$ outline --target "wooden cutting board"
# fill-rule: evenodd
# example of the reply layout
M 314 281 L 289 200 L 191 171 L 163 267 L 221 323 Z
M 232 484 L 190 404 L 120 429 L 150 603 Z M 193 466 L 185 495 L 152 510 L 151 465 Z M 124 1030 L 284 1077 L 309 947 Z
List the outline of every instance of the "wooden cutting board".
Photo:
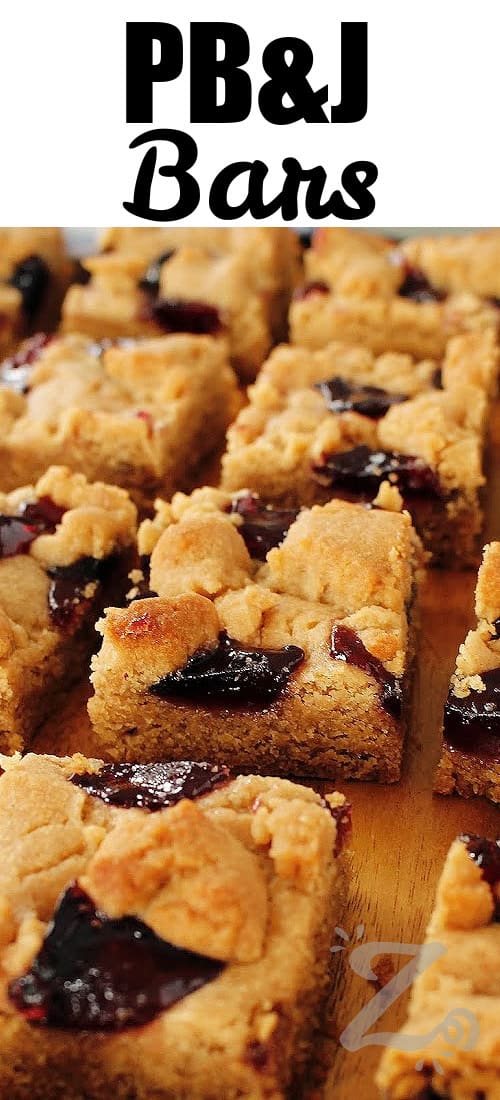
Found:
M 354 823 L 350 887 L 343 920 L 343 932 L 351 937 L 351 944 L 383 942 L 420 945 L 431 910 L 436 885 L 450 841 L 463 831 L 497 835 L 500 831 L 500 811 L 484 801 L 432 796 L 433 773 L 439 754 L 439 734 L 443 705 L 458 646 L 473 621 L 474 572 L 430 572 L 424 594 L 411 720 L 402 782 L 393 788 L 354 782 L 338 784 L 352 802 Z M 390 976 L 408 962 L 409 958 L 381 951 L 380 984 L 359 977 L 349 965 L 350 947 L 340 935 L 335 945 L 347 947 L 335 956 L 331 1021 L 318 1046 L 318 1085 L 311 1081 L 310 1100 L 376 1100 L 373 1075 L 382 1051 L 379 1046 L 368 1046 L 350 1053 L 338 1041 L 342 1032 Z M 87 687 L 84 683 L 62 702 L 57 716 L 40 733 L 34 745 L 35 751 L 63 754 L 80 751 L 87 755 L 100 755 L 85 714 Z M 485 541 L 500 536 L 500 403 L 493 413 L 486 533 Z M 407 994 L 400 997 L 375 1024 L 375 1030 L 394 1031 L 404 1020 Z M 355 938 L 362 925 L 361 940 Z

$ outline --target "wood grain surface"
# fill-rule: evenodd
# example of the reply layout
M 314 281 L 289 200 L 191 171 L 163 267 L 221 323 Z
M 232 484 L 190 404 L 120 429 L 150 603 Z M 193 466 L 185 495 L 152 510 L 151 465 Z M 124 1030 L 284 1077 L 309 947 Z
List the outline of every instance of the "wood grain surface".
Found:
M 500 820 L 498 809 L 484 801 L 441 797 L 432 795 L 433 772 L 439 755 L 439 735 L 443 704 L 457 649 L 473 619 L 474 572 L 430 572 L 424 594 L 409 734 L 402 782 L 393 788 L 353 782 L 338 784 L 352 802 L 354 826 L 349 888 L 343 921 L 345 932 L 355 937 L 358 926 L 364 926 L 363 942 L 421 943 L 432 906 L 434 892 L 448 846 L 456 834 L 466 831 L 498 835 Z M 355 975 L 349 964 L 349 946 L 334 959 L 331 1021 L 317 1047 L 318 1084 L 310 1080 L 309 1100 L 376 1100 L 373 1075 L 381 1053 L 379 1046 L 369 1046 L 356 1053 L 346 1052 L 337 1037 L 381 986 Z M 85 715 L 86 687 L 84 683 L 61 702 L 58 715 L 39 733 L 34 750 L 60 754 L 81 751 L 88 755 L 100 755 Z M 500 404 L 493 411 L 485 542 L 500 535 Z M 376 1030 L 394 1031 L 404 1020 L 406 999 L 404 995 L 377 1021 Z M 406 964 L 409 958 L 395 955 L 381 960 L 386 977 Z

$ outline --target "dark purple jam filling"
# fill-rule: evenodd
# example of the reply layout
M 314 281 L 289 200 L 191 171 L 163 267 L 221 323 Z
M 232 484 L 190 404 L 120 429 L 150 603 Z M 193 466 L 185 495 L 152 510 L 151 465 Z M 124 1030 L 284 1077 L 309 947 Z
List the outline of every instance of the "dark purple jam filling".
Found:
M 475 755 L 488 761 L 500 763 L 500 669 L 493 669 L 480 674 L 485 687 L 484 691 L 470 691 L 468 695 L 462 698 L 458 697 L 450 690 L 445 707 L 444 720 L 444 738 L 450 748 Z
M 388 671 L 380 660 L 369 652 L 364 645 L 360 637 L 352 629 L 340 624 L 333 627 L 330 653 L 333 658 L 353 665 L 375 679 L 380 689 L 380 699 L 382 707 L 393 717 L 397 719 L 401 718 L 403 693 L 401 680 Z
M 73 264 L 72 283 L 76 283 L 78 285 L 87 285 L 91 279 L 91 272 L 83 266 L 82 262 L 78 259 L 76 259 Z
M 203 762 L 180 761 L 167 763 L 139 764 L 127 763 L 104 765 L 97 774 L 73 774 L 70 781 L 88 794 L 99 798 L 108 804 L 125 808 L 139 808 L 151 811 L 158 811 L 174 805 L 182 799 L 187 798 L 192 800 L 208 793 L 216 787 L 229 782 L 230 774 L 226 767 Z
M 493 622 L 494 635 L 492 636 L 496 637 L 500 637 L 500 617 Z
M 303 286 L 296 289 L 293 295 L 293 300 L 303 300 L 316 294 L 324 295 L 330 293 L 330 287 L 326 282 L 319 280 L 306 282 Z
M 86 597 L 85 592 L 88 585 L 96 583 L 101 584 L 109 579 L 114 567 L 118 562 L 115 554 L 107 558 L 97 559 L 89 556 L 81 558 L 71 565 L 51 568 L 47 572 L 51 582 L 48 595 L 49 612 L 54 625 L 61 629 L 75 625 L 76 620 L 94 597 Z
M 434 372 L 431 379 L 433 387 L 438 390 L 443 390 L 442 374 L 442 370 L 439 366 Z
M 493 840 L 474 835 L 464 834 L 459 839 L 466 846 L 469 856 L 481 871 L 483 879 L 492 887 L 496 886 L 500 881 L 500 838 Z
M 444 300 L 446 295 L 432 286 L 423 272 L 416 268 L 408 265 L 406 269 L 405 279 L 400 287 L 398 292 L 400 296 L 411 299 L 420 303 L 433 301 L 440 302 Z
M 53 534 L 64 515 L 65 509 L 57 505 L 48 497 L 43 497 L 33 502 L 27 502 L 21 506 L 17 516 L 0 515 L 0 559 L 12 557 L 20 554 L 27 553 L 32 542 L 42 534 Z
M 144 319 L 151 320 L 167 333 L 190 333 L 196 335 L 217 335 L 224 329 L 218 309 L 206 303 L 195 301 L 187 301 L 172 299 L 160 299 L 149 304 L 143 314 Z
M 162 265 L 167 262 L 175 254 L 175 248 L 164 252 L 155 260 L 151 262 L 139 283 L 139 288 L 145 293 L 153 297 L 157 297 L 159 293 L 161 270 Z
M 388 392 L 381 388 L 369 385 L 356 385 L 339 376 L 335 376 L 330 380 L 318 383 L 313 387 L 320 391 L 329 410 L 336 413 L 352 411 L 373 419 L 378 419 L 384 416 L 392 405 L 403 403 L 408 399 L 406 395 Z
M 229 637 L 226 632 L 221 632 L 217 646 L 212 649 L 201 650 L 190 658 L 185 666 L 166 676 L 148 689 L 150 693 L 161 698 L 203 702 L 223 705 L 264 707 L 274 701 L 285 689 L 292 673 L 304 660 L 304 651 L 298 647 L 289 645 L 281 649 L 267 649 L 244 646 Z
M 150 562 L 151 560 L 149 555 L 141 555 L 139 561 L 139 567 L 143 575 L 143 579 L 138 582 L 134 587 L 136 591 L 135 595 L 128 599 L 129 604 L 143 599 L 158 598 L 158 593 L 150 589 Z
M 31 255 L 19 262 L 16 266 L 9 282 L 21 294 L 24 313 L 31 318 L 38 311 L 50 281 L 50 271 L 44 260 L 40 256 Z
M 41 948 L 27 974 L 9 984 L 9 999 L 30 1024 L 69 1030 L 100 1030 L 117 1031 L 146 1024 L 174 1004 L 219 976 L 225 967 L 224 963 L 176 947 L 161 939 L 144 923 L 132 917 L 111 919 L 100 913 L 82 889 L 73 884 L 63 895 Z
M 304 250 L 309 249 L 312 244 L 312 231 L 302 231 L 299 235 L 300 242 Z
M 27 393 L 29 390 L 32 368 L 44 349 L 51 342 L 51 337 L 43 333 L 39 333 L 25 341 L 21 349 L 11 357 L 3 361 L 0 365 L 0 384 L 8 387 L 19 393 Z
M 297 517 L 299 510 L 280 510 L 267 507 L 257 495 L 249 494 L 234 499 L 230 510 L 243 518 L 243 522 L 237 529 L 244 540 L 250 556 L 264 562 L 268 552 L 283 541 L 290 527 Z
M 411 497 L 416 494 L 439 498 L 444 496 L 437 474 L 419 457 L 383 451 L 373 452 L 367 445 L 360 445 L 348 451 L 325 455 L 323 463 L 313 467 L 314 472 L 321 484 L 332 488 L 346 491 L 361 499 L 369 500 L 376 496 L 383 481 L 388 480 L 397 486 L 403 497 Z

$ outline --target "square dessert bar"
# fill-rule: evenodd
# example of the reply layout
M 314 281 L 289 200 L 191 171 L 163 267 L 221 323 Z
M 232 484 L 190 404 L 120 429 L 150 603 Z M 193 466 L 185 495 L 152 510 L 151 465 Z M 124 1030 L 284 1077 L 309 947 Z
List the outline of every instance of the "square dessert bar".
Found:
M 434 561 L 466 564 L 477 560 L 476 543 L 482 524 L 480 491 L 484 481 L 482 463 L 489 394 L 495 383 L 498 370 L 498 348 L 493 330 L 456 337 L 448 343 L 443 361 L 418 361 L 396 352 L 375 357 L 367 348 L 335 342 L 318 352 L 283 345 L 273 352 L 249 393 L 250 403 L 243 408 L 228 432 L 227 451 L 223 460 L 223 486 L 230 490 L 246 487 L 284 508 L 323 503 L 334 496 L 379 503 L 382 507 L 407 507 Z
M 136 527 L 136 510 L 125 491 L 101 483 L 89 484 L 81 474 L 74 475 L 65 467 L 53 467 L 35 485 L 20 489 L 8 495 L 0 494 L 0 749 L 11 753 L 26 746 L 35 729 L 56 704 L 55 693 L 80 675 L 95 645 L 94 623 L 107 602 L 125 597 L 127 572 L 131 566 Z
M 483 561 L 478 575 L 475 603 L 477 627 L 469 632 L 459 651 L 445 709 L 442 754 L 436 777 L 436 791 L 445 794 L 456 792 L 463 796 L 483 795 L 495 802 L 500 802 L 500 542 L 493 542 L 485 547 Z
M 118 229 L 108 231 L 103 242 L 105 251 L 84 261 L 91 277 L 86 286 L 73 286 L 68 293 L 63 311 L 64 331 L 86 332 L 96 338 L 155 335 L 165 332 L 187 332 L 217 335 L 228 343 L 232 361 L 245 382 L 253 379 L 273 342 L 286 334 L 286 314 L 291 292 L 299 277 L 299 242 L 295 234 L 288 229 L 228 230 L 192 229 Z
M 421 971 L 414 983 L 407 1022 L 398 1037 L 402 1049 L 391 1048 L 384 1055 L 376 1078 L 384 1100 L 498 1100 L 500 1085 L 498 1047 L 500 1003 L 500 839 L 491 840 L 465 834 L 451 845 L 438 887 L 435 907 L 427 933 L 426 944 L 438 948 L 438 958 L 430 964 L 422 956 Z
M 306 511 L 273 511 L 248 492 L 233 497 L 217 489 L 202 489 L 188 498 L 178 493 L 170 506 L 159 501 L 156 519 L 142 524 L 138 542 L 147 580 L 134 575 L 133 601 L 126 609 L 109 609 L 98 627 L 105 641 L 93 664 L 94 695 L 87 704 L 101 754 L 107 760 L 147 761 L 158 758 L 182 758 L 188 749 L 194 760 L 213 755 L 233 768 L 307 776 L 374 778 L 389 782 L 399 779 L 412 648 L 411 614 L 422 565 L 421 547 L 408 516 L 340 501 Z
M 499 316 L 496 299 L 500 278 L 500 234 L 455 238 L 437 238 L 430 242 L 409 241 L 402 244 L 374 235 L 346 229 L 322 229 L 315 233 L 312 246 L 305 254 L 306 283 L 296 294 L 290 310 L 291 339 L 295 343 L 312 348 L 320 348 L 334 339 L 364 344 L 376 354 L 393 351 L 411 354 L 418 358 L 443 356 L 448 339 L 463 332 L 493 327 L 498 330 Z M 449 256 L 439 267 L 438 286 L 427 280 L 437 274 L 438 264 L 420 269 L 420 258 L 425 265 L 424 251 L 426 247 L 430 255 Z M 489 282 L 478 274 L 491 265 L 497 253 L 495 277 Z M 449 257 L 461 251 L 462 259 L 453 264 Z
M 51 327 L 55 324 L 59 307 L 70 276 L 71 267 L 66 253 L 62 230 L 55 228 L 2 228 L 0 230 L 0 354 L 7 354 L 19 339 L 35 327 Z
M 79 756 L 64 759 L 30 754 L 24 758 L 0 758 L 0 836 L 4 855 L 0 871 L 0 1072 L 2 1095 L 10 1100 L 133 1100 L 284 1100 L 303 1077 L 328 984 L 329 950 L 344 902 L 342 847 L 349 836 L 350 810 L 341 794 L 321 796 L 286 780 L 249 776 L 231 780 L 225 767 L 203 763 L 108 765 Z
M 226 359 L 222 343 L 212 338 L 179 334 L 150 340 L 97 344 L 85 337 L 73 335 L 59 338 L 33 337 L 13 358 L 0 365 L 0 486 L 7 490 L 37 478 L 52 463 L 63 462 L 90 477 L 116 483 L 144 495 L 160 489 L 167 495 L 180 487 L 186 487 L 200 460 L 217 448 L 232 417 L 237 394 L 236 379 Z

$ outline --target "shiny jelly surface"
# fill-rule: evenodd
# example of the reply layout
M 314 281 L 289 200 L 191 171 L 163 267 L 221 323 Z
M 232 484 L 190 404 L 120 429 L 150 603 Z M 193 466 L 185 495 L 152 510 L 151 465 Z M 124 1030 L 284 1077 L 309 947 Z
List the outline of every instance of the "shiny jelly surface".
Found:
M 323 462 L 314 467 L 314 472 L 320 482 L 335 489 L 344 490 L 362 499 L 371 499 L 376 496 L 383 481 L 388 480 L 399 488 L 403 496 L 423 495 L 439 498 L 443 495 L 439 480 L 435 472 L 419 457 L 391 452 L 379 451 L 373 452 L 367 445 L 359 445 L 347 451 L 325 455 Z
M 226 767 L 203 762 L 180 761 L 176 762 L 157 762 L 150 764 L 125 763 L 104 765 L 97 773 L 73 774 L 70 781 L 90 795 L 99 798 L 108 804 L 125 808 L 137 808 L 156 811 L 172 806 L 182 799 L 187 798 L 192 800 L 208 793 L 216 787 L 229 781 L 229 771 Z
M 100 1030 L 117 1031 L 147 1023 L 174 1004 L 220 975 L 225 967 L 223 963 L 179 948 L 159 938 L 147 925 L 133 917 L 111 919 L 98 911 L 89 897 L 79 886 L 73 885 L 66 890 L 58 906 L 41 948 L 27 973 L 9 984 L 8 995 L 11 1002 L 30 1024 L 68 1030 Z
M 338 413 L 352 411 L 373 419 L 378 419 L 384 416 L 392 405 L 404 403 L 407 399 L 407 395 L 392 393 L 378 387 L 370 385 L 357 385 L 339 376 L 335 376 L 331 379 L 316 384 L 315 388 L 321 392 L 328 410 Z
M 185 666 L 164 677 L 149 689 L 150 693 L 161 698 L 201 702 L 223 705 L 263 707 L 275 701 L 285 689 L 294 670 L 298 668 L 304 658 L 304 651 L 297 646 L 289 645 L 277 650 L 244 646 L 222 631 L 217 646 L 211 649 L 201 650 L 190 658 Z
M 269 551 L 281 543 L 298 514 L 298 510 L 292 510 L 274 509 L 266 506 L 257 495 L 248 494 L 235 499 L 231 506 L 231 511 L 241 517 L 243 521 L 237 528 L 238 532 L 244 540 L 251 557 L 264 561 Z
M 333 627 L 331 642 L 331 655 L 334 659 L 341 660 L 362 670 L 375 679 L 380 689 L 380 699 L 382 707 L 393 717 L 399 719 L 402 711 L 402 685 L 400 680 L 387 670 L 381 661 L 367 650 L 358 634 L 341 623 Z
M 444 722 L 444 738 L 450 748 L 475 755 L 487 761 L 500 763 L 500 669 L 496 668 L 480 674 L 485 690 L 481 691 L 472 690 L 464 697 L 458 697 L 450 691 L 445 707 Z

